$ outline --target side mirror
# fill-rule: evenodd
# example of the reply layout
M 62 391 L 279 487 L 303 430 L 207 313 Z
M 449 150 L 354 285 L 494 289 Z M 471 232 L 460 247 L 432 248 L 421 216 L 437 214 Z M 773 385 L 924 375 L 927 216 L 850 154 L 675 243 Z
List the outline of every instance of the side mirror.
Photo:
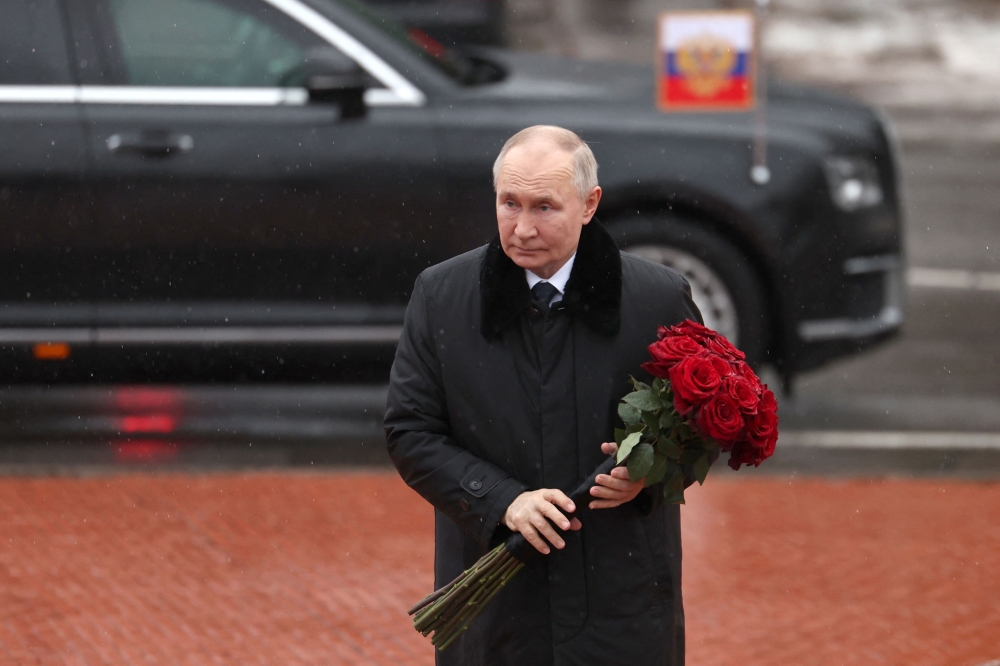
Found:
M 323 103 L 332 103 L 340 106 L 342 119 L 352 119 L 364 117 L 367 112 L 364 95 L 369 86 L 369 75 L 352 60 L 332 48 L 321 48 L 309 51 L 302 65 L 301 72 L 311 101 Z

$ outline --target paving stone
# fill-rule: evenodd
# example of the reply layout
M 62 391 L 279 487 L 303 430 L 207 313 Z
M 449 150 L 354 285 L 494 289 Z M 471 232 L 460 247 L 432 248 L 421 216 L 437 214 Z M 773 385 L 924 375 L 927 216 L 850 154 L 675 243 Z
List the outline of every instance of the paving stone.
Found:
M 404 610 L 430 590 L 433 554 L 431 509 L 392 473 L 137 474 L 82 478 L 0 478 L 0 664 L 122 665 L 139 664 L 341 664 L 432 665 L 434 656 L 428 642 L 413 631 Z M 1000 658 L 1000 484 L 942 480 L 833 481 L 749 476 L 745 478 L 718 477 L 691 491 L 684 510 L 685 580 L 690 665 L 883 664 L 976 666 Z
M 863 480 L 835 481 L 812 479 L 710 481 L 690 492 L 683 514 L 685 557 L 685 595 L 690 663 L 700 666 L 742 664 L 905 664 L 909 666 L 976 666 L 1000 656 L 1000 484 L 936 480 Z

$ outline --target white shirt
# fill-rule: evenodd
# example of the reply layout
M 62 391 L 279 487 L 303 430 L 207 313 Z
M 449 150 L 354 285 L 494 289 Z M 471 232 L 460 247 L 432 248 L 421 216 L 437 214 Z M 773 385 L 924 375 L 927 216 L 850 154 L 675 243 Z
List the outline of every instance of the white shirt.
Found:
M 562 300 L 565 290 L 566 285 L 570 277 L 576 254 L 575 252 L 569 259 L 557 272 L 547 279 L 543 279 L 529 270 L 525 269 L 525 272 L 529 290 L 540 282 L 547 282 L 557 289 L 558 293 L 554 295 L 548 305 L 550 306 Z

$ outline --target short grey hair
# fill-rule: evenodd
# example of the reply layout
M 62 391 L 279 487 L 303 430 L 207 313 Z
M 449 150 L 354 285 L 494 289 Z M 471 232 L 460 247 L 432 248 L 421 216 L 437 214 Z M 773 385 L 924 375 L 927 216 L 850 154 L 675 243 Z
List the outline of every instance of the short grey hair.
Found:
M 578 135 L 571 131 L 557 126 L 547 125 L 536 125 L 524 129 L 516 133 L 506 141 L 493 165 L 493 184 L 496 191 L 500 170 L 508 152 L 513 148 L 532 139 L 539 138 L 547 139 L 557 147 L 571 154 L 573 158 L 574 168 L 574 182 L 582 199 L 586 199 L 592 189 L 598 186 L 598 165 L 591 149 Z

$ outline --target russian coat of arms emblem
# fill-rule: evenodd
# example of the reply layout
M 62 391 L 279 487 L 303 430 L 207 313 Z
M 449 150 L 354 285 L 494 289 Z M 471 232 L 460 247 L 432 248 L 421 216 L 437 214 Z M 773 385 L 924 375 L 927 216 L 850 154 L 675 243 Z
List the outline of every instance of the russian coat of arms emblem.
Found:
M 665 110 L 724 109 L 749 109 L 754 104 L 754 63 L 755 29 L 753 16 L 746 12 L 729 12 L 680 12 L 663 14 L 660 18 L 658 77 L 658 105 Z

